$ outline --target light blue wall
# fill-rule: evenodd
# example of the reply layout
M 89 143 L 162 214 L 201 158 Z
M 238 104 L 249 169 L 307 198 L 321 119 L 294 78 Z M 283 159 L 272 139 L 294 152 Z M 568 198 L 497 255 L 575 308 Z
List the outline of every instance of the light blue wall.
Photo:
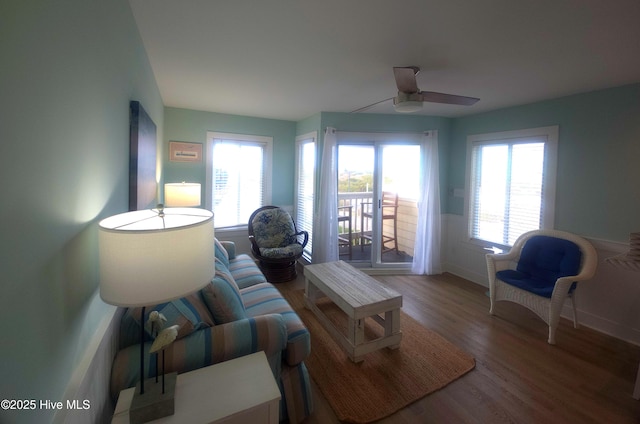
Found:
M 3 399 L 39 399 L 61 400 L 75 366 L 83 355 L 97 325 L 113 309 L 98 298 L 97 225 L 99 218 L 126 211 L 128 206 L 129 100 L 140 100 L 162 133 L 163 105 L 127 0 L 94 1 L 72 0 L 62 2 L 8 0 L 0 3 L 0 55 L 2 62 L 0 77 L 0 178 L 1 183 L 0 222 L 0 393 Z M 0 422 L 50 422 L 53 411 L 12 412 L 0 411 Z
M 168 160 L 169 141 L 176 141 L 202 143 L 206 151 L 206 131 L 224 132 L 273 137 L 273 143 L 274 167 L 272 177 L 273 190 L 272 195 L 272 203 L 276 205 L 293 205 L 295 149 L 296 122 L 290 121 L 267 119 L 166 107 L 165 112 L 165 124 L 163 148 L 165 152 L 165 161 L 163 167 L 163 177 L 165 182 L 198 182 L 202 184 L 202 198 L 204 203 L 205 177 L 205 161 L 197 164 L 172 162 Z M 205 151 L 205 155 L 210 153 Z
M 321 120 L 322 114 L 318 113 L 296 123 L 296 136 L 307 134 L 312 132 L 316 132 L 319 137 L 321 129 Z
M 554 125 L 559 125 L 558 166 L 555 228 L 595 238 L 617 241 L 628 241 L 630 231 L 640 231 L 640 168 L 638 160 L 640 156 L 640 84 L 625 86 L 530 104 L 467 117 L 454 120 L 448 168 L 450 187 L 465 188 L 466 148 L 467 135 Z M 449 197 L 448 213 L 460 215 L 464 212 L 463 199 Z

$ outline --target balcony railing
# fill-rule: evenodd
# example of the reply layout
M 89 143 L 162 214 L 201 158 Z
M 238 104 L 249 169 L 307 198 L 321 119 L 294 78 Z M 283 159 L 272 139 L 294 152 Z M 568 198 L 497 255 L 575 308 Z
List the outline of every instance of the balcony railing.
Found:
M 347 216 L 350 206 L 351 216 L 350 220 L 352 235 L 352 245 L 360 245 L 360 236 L 363 230 L 362 226 L 364 225 L 364 231 L 370 231 L 371 224 L 366 217 L 363 221 L 362 216 L 363 211 L 370 211 L 373 198 L 373 193 L 369 192 L 342 192 L 338 194 L 338 206 L 339 214 L 342 218 L 339 222 L 339 236 L 343 240 L 348 239 L 348 232 L 349 228 Z M 398 250 L 409 255 L 413 255 L 417 222 L 417 204 L 415 200 L 407 199 L 400 197 L 398 201 L 397 226 Z M 383 234 L 389 235 L 393 234 L 393 227 L 391 222 L 385 222 L 383 226 Z

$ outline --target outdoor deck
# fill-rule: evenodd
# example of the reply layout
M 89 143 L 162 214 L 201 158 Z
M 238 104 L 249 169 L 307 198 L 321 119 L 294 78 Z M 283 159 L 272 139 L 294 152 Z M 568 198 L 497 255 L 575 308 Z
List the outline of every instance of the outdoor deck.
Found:
M 393 251 L 382 254 L 382 263 L 405 263 L 413 261 L 413 257 L 407 253 L 400 251 L 397 253 L 394 251 Z M 353 246 L 352 253 L 352 257 L 351 261 L 371 261 L 371 245 L 366 245 L 361 248 L 360 246 Z M 349 261 L 348 254 L 348 246 L 342 246 L 339 248 L 340 260 Z
M 342 192 L 338 194 L 339 219 L 339 236 L 344 241 L 349 239 L 349 223 L 351 227 L 352 261 L 369 261 L 371 257 L 371 244 L 360 245 L 361 241 L 360 236 L 363 231 L 371 231 L 369 219 L 362 217 L 363 209 L 369 212 L 372 200 L 372 192 Z M 415 201 L 407 199 L 399 198 L 397 216 L 397 228 L 398 254 L 394 251 L 383 253 L 382 258 L 382 263 L 403 262 L 412 262 L 412 254 L 414 250 L 415 237 L 417 221 L 417 205 Z M 340 259 L 349 261 L 349 246 L 341 242 L 340 249 Z M 388 235 L 393 234 L 393 227 L 388 221 L 383 224 L 383 234 Z

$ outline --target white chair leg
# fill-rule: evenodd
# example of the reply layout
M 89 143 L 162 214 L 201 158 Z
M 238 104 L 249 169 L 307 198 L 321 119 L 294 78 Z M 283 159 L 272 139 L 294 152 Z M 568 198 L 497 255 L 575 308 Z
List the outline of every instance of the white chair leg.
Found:
M 570 296 L 573 309 L 573 314 L 574 328 L 579 328 L 578 320 L 577 305 L 576 307 L 575 293 L 572 293 Z
M 489 291 L 490 305 L 490 312 L 489 310 L 490 315 L 495 315 L 494 311 L 495 309 L 495 302 L 496 304 L 495 297 L 495 287 L 492 291 L 491 286 Z
M 556 344 L 555 337 L 556 327 L 554 326 L 549 326 L 549 332 L 548 343 L 552 345 L 554 345 Z

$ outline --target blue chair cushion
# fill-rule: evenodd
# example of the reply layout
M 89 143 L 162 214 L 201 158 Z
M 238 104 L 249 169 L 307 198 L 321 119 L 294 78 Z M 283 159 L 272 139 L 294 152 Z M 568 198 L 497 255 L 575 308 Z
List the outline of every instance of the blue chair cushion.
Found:
M 547 298 L 551 297 L 556 280 L 561 277 L 574 275 L 578 274 L 581 261 L 581 251 L 575 243 L 564 239 L 539 235 L 530 238 L 523 247 L 516 270 L 505 270 L 497 272 L 496 276 L 501 280 L 509 284 Z M 573 283 L 570 291 L 574 289 L 577 284 Z

